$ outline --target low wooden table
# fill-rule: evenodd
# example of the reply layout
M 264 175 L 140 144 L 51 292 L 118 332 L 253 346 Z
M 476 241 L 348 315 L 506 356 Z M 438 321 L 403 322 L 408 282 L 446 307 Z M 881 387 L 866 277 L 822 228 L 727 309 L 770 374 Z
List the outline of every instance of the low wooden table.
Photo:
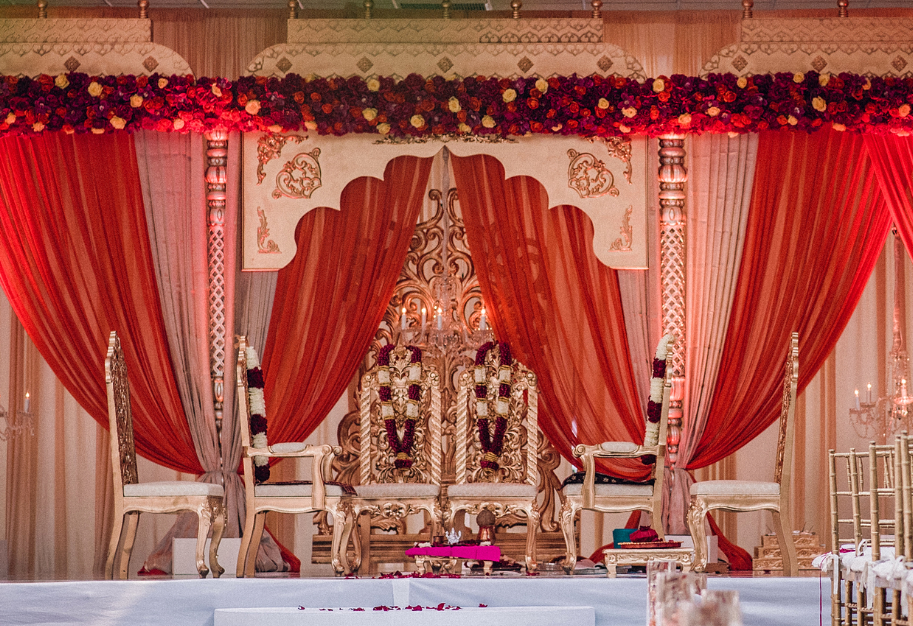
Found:
M 483 565 L 483 574 L 491 574 L 494 561 L 500 561 L 500 549 L 496 546 L 442 546 L 440 547 L 414 547 L 406 550 L 405 555 L 414 559 L 417 567 L 422 573 L 432 572 L 437 573 L 443 572 L 454 573 L 454 569 L 466 561 L 480 561 Z
M 607 576 L 614 579 L 617 575 L 617 566 L 644 565 L 649 561 L 656 560 L 675 560 L 681 567 L 683 572 L 690 571 L 694 561 L 694 551 L 690 548 L 658 548 L 654 549 L 603 549 L 605 564 L 607 568 Z

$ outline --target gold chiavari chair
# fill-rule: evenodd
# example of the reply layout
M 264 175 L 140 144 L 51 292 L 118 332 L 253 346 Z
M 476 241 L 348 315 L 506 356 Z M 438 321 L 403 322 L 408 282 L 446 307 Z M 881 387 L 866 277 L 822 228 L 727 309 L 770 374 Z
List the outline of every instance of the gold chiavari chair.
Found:
M 847 452 L 837 452 L 832 449 L 828 454 L 829 468 L 831 535 L 831 556 L 822 563 L 824 569 L 828 570 L 832 576 L 831 621 L 832 626 L 853 625 L 856 606 L 855 596 L 856 592 L 854 584 L 846 575 L 851 560 L 862 540 L 861 526 L 859 524 L 860 510 L 858 496 L 858 476 L 861 460 L 854 448 Z M 847 511 L 850 517 L 840 517 L 842 511 Z

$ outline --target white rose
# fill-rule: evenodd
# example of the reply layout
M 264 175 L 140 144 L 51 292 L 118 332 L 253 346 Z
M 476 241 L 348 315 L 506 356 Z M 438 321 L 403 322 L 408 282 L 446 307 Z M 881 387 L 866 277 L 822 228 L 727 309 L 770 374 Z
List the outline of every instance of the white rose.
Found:
M 249 406 L 251 415 L 261 415 L 265 417 L 266 413 L 264 395 L 263 390 L 258 388 L 249 388 Z
M 261 366 L 258 356 L 258 354 L 255 348 L 248 346 L 245 353 L 246 357 L 247 365 L 248 370 L 257 368 Z
M 378 383 L 381 385 L 389 385 L 391 379 L 390 372 L 388 367 L 382 367 L 378 369 L 377 376 Z
M 388 419 L 393 418 L 395 414 L 392 402 L 382 402 L 381 405 L 381 415 L 383 419 Z
M 658 345 L 656 353 L 656 358 L 660 360 L 666 360 L 667 358 L 669 346 L 673 342 L 674 338 L 672 334 L 667 334 L 663 336 Z
M 661 378 L 652 378 L 650 388 L 650 400 L 658 404 L 662 402 L 663 396 L 663 392 L 664 380 Z
M 506 416 L 509 410 L 509 402 L 508 398 L 499 397 L 496 404 L 496 410 L 499 415 Z
M 409 365 L 409 376 L 408 380 L 411 382 L 418 382 L 421 380 L 422 372 L 422 365 L 418 363 Z
M 374 108 L 367 108 L 362 111 L 363 116 L 366 121 L 370 121 L 374 120 L 377 116 L 377 110 Z
M 94 97 L 98 97 L 102 94 L 103 90 L 102 86 L 96 81 L 92 81 L 89 85 L 87 89 L 89 94 Z
M 659 436 L 659 422 L 647 422 L 645 434 L 644 445 L 650 447 L 657 445 Z
M 448 101 L 448 108 L 450 112 L 454 113 L 458 113 L 461 109 L 461 105 L 459 101 L 456 97 L 451 97 Z
M 417 418 L 419 414 L 419 405 L 418 401 L 412 400 L 408 400 L 406 406 L 406 411 L 405 413 L 407 418 Z
M 498 379 L 499 383 L 510 383 L 511 379 L 511 371 L 512 371 L 510 366 L 503 365 L 498 368 Z
M 547 81 L 543 78 L 539 78 L 535 84 L 536 89 L 543 94 L 544 94 L 548 91 L 549 85 Z
M 261 432 L 254 435 L 252 441 L 253 447 L 259 449 L 263 449 L 267 447 L 268 443 L 266 434 Z
M 476 413 L 478 417 L 488 417 L 488 404 L 486 400 L 478 399 L 476 402 Z
M 478 366 L 474 368 L 475 384 L 484 384 L 486 381 L 487 368 L 484 366 Z

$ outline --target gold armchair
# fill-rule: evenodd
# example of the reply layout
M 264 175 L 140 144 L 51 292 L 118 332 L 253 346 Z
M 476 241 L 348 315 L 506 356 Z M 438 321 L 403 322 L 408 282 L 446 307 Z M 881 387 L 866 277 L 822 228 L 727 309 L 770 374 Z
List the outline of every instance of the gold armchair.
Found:
M 484 362 L 462 373 L 459 382 L 455 447 L 455 484 L 448 487 L 445 508 L 445 518 L 450 524 L 459 510 L 475 515 L 487 508 L 498 518 L 519 513 L 526 517 L 527 535 L 525 558 L 528 572 L 537 570 L 536 538 L 540 517 L 536 502 L 539 478 L 537 460 L 539 431 L 537 418 L 538 402 L 537 378 L 534 373 L 510 357 L 506 344 L 495 344 L 484 354 Z
M 208 572 L 204 559 L 205 542 L 212 528 L 212 535 L 209 556 L 213 577 L 218 578 L 225 570 L 217 563 L 217 552 L 225 525 L 224 492 L 222 485 L 187 481 L 169 481 L 142 483 L 138 481 L 136 457 L 134 443 L 129 381 L 123 352 L 117 332 L 111 331 L 105 366 L 114 490 L 114 522 L 105 567 L 105 579 L 113 579 L 115 567 L 121 580 L 128 578 L 128 566 L 135 540 L 140 513 L 173 513 L 185 511 L 195 512 L 199 519 L 196 549 L 196 566 L 201 578 L 205 578 Z M 126 520 L 126 534 L 123 528 Z
M 657 352 L 657 359 L 666 361 L 665 374 L 662 380 L 659 421 L 653 423 L 648 420 L 644 444 L 640 445 L 630 442 L 606 442 L 595 445 L 579 445 L 574 448 L 573 455 L 582 459 L 584 478 L 582 483 L 570 482 L 563 486 L 564 501 L 559 513 L 559 520 L 565 538 L 566 550 L 564 569 L 569 572 L 573 570 L 577 559 L 576 537 L 574 531 L 577 515 L 583 509 L 601 512 L 615 513 L 639 510 L 651 512 L 653 525 L 660 539 L 665 538 L 662 523 L 662 489 L 665 466 L 666 438 L 671 391 L 669 359 L 671 336 L 667 336 L 662 339 Z M 614 479 L 596 472 L 596 458 L 633 459 L 655 456 L 651 480 L 643 483 Z M 597 475 L 606 480 L 597 482 Z
M 690 490 L 691 500 L 687 518 L 689 527 L 695 546 L 695 570 L 703 570 L 707 564 L 705 522 L 706 513 L 718 509 L 740 512 L 767 510 L 771 511 L 783 561 L 784 575 L 793 576 L 798 575 L 798 564 L 789 511 L 790 483 L 795 422 L 795 406 L 798 378 L 798 333 L 793 332 L 791 337 L 785 365 L 774 482 L 765 482 L 734 480 L 716 480 L 693 483 Z
M 273 511 L 281 513 L 299 514 L 327 511 L 333 515 L 332 565 L 338 575 L 346 570 L 344 551 L 352 528 L 351 499 L 353 490 L 346 485 L 327 483 L 323 477 L 330 475 L 330 466 L 339 449 L 328 445 L 308 445 L 298 442 L 268 444 L 263 424 L 252 425 L 252 414 L 255 421 L 264 419 L 265 406 L 257 388 L 262 389 L 262 372 L 258 376 L 259 362 L 255 351 L 247 345 L 246 338 L 240 337 L 237 365 L 237 393 L 241 424 L 242 456 L 245 490 L 246 520 L 237 565 L 237 577 L 254 576 L 256 556 L 262 535 L 266 512 Z M 312 480 L 277 483 L 265 482 L 264 469 L 268 467 L 268 458 L 311 458 Z M 257 380 L 254 386 L 249 385 L 249 375 Z
M 359 464 L 360 484 L 354 486 L 356 494 L 353 504 L 355 520 L 364 512 L 371 516 L 373 524 L 405 532 L 405 517 L 425 511 L 430 518 L 431 528 L 429 539 L 442 527 L 440 505 L 442 458 L 442 421 L 440 379 L 434 366 L 422 363 L 421 353 L 416 347 L 383 346 L 378 355 L 378 364 L 362 377 L 359 398 L 360 436 Z M 361 564 L 361 556 L 356 557 L 356 567 Z M 370 541 L 370 522 L 366 538 Z

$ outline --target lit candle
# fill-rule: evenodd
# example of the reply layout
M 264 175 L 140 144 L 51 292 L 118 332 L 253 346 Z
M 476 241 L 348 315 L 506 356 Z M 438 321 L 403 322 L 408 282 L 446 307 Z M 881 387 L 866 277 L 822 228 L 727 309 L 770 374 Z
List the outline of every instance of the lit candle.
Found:
M 30 395 L 27 391 L 25 395 L 24 408 L 24 412 L 29 414 L 30 410 Z
M 437 330 L 442 330 L 443 320 L 443 314 L 442 312 L 439 308 L 437 311 L 436 320 L 436 324 Z
M 483 331 L 487 330 L 486 308 L 482 308 L 481 313 L 479 327 L 480 330 Z
M 856 411 L 861 409 L 859 395 L 859 391 L 857 388 L 855 391 L 855 407 Z
M 872 386 L 870 382 L 868 385 L 867 383 L 867 401 L 870 405 L 871 401 L 871 390 Z
M 404 307 L 402 308 L 401 317 L 401 322 L 400 324 L 401 330 L 406 330 L 407 326 L 406 308 Z
M 426 307 L 422 307 L 421 314 L 421 323 L 423 331 L 426 325 L 426 319 L 427 311 Z

